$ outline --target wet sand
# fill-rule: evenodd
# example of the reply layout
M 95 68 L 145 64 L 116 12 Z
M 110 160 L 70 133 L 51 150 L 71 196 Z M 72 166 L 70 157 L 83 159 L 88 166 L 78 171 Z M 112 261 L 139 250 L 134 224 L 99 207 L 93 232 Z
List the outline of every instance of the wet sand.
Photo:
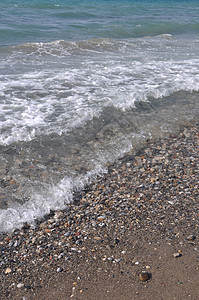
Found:
M 65 211 L 55 212 L 38 223 L 36 228 L 31 228 L 27 225 L 20 229 L 8 234 L 1 235 L 0 240 L 1 258 L 0 262 L 1 268 L 0 299 L 131 299 L 199 299 L 199 202 L 199 159 L 199 136 L 198 132 L 199 124 L 184 128 L 180 133 L 161 140 L 152 142 L 135 156 L 130 153 L 109 167 L 108 173 L 80 193 L 74 194 L 74 202 Z M 148 278 L 140 277 L 141 271 L 145 271 Z

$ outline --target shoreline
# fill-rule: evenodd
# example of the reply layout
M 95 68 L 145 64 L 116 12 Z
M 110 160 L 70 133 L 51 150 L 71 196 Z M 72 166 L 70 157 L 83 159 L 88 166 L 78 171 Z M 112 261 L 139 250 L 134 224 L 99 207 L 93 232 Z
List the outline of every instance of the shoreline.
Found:
M 151 141 L 149 145 L 141 150 L 135 155 L 126 155 L 110 166 L 107 174 L 97 180 L 81 193 L 77 194 L 73 204 L 68 205 L 67 210 L 55 212 L 40 222 L 35 229 L 27 226 L 13 232 L 0 235 L 1 263 L 1 274 L 0 299 L 57 299 L 177 299 L 198 299 L 199 266 L 198 199 L 198 133 L 199 123 L 190 127 L 186 127 L 181 132 L 162 139 L 158 141 Z M 142 282 L 139 277 L 141 271 L 147 271 L 149 275 L 148 280 Z

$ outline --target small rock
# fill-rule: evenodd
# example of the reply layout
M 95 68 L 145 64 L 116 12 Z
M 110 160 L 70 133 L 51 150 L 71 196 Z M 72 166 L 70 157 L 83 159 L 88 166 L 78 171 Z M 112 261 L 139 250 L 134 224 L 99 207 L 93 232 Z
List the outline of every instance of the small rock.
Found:
M 26 223 L 25 223 L 22 228 L 22 230 L 25 230 L 23 231 L 28 230 L 30 229 L 30 225 Z
M 195 236 L 191 234 L 191 236 L 190 234 L 187 238 L 188 241 L 192 241 L 195 240 L 196 236 Z
M 112 250 L 114 247 L 114 245 L 110 244 L 111 245 L 106 245 L 106 247 L 108 250 Z
M 73 247 L 72 246 L 71 251 L 77 251 L 79 250 L 75 247 Z
M 10 247 L 12 247 L 14 243 L 12 242 L 11 242 L 7 245 Z
M 91 224 L 94 228 L 96 226 L 96 222 L 95 221 L 91 221 Z
M 5 271 L 5 274 L 7 274 L 11 273 L 11 269 L 9 268 L 8 267 Z
M 72 234 L 70 232 L 66 232 L 64 235 L 64 236 L 68 237 Z
M 114 260 L 116 261 L 114 262 L 118 263 L 123 259 L 121 258 L 119 258 Z
M 148 280 L 150 278 L 150 274 L 148 272 L 142 271 L 139 276 L 140 281 L 144 282 Z
M 19 241 L 15 241 L 13 245 L 15 246 L 13 247 L 17 247 L 20 243 Z
M 57 272 L 62 272 L 63 270 L 62 266 L 61 268 L 60 266 L 58 269 L 57 267 Z
M 173 255 L 175 258 L 183 256 L 182 255 L 182 254 L 178 252 L 176 253 L 173 254 Z
M 31 286 L 29 285 L 25 285 L 23 286 L 27 289 L 31 289 Z
M 97 236 L 95 236 L 94 239 L 97 240 L 101 240 L 101 237 Z
M 115 243 L 118 244 L 119 244 L 120 240 L 117 238 L 115 238 Z
M 110 263 L 111 261 L 112 263 L 113 259 L 112 257 L 108 257 L 107 259 Z
M 61 259 L 64 255 L 64 253 L 62 253 L 56 258 Z
M 24 287 L 24 284 L 22 283 L 18 283 L 17 286 L 17 288 L 21 288 Z
M 106 219 L 106 215 L 102 215 L 97 218 L 99 219 L 97 220 L 102 221 Z

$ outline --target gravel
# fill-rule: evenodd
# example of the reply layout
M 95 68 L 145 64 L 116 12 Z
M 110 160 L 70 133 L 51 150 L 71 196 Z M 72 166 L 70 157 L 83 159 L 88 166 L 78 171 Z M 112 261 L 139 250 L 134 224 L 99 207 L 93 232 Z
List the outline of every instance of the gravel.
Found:
M 110 268 L 120 267 L 120 276 L 127 264 L 136 269 L 133 278 L 138 278 L 141 270 L 144 266 L 144 261 L 139 261 L 136 257 L 142 257 L 142 250 L 139 250 L 139 243 L 143 241 L 149 245 L 165 243 L 173 246 L 174 256 L 184 256 L 179 250 L 185 246 L 191 247 L 194 257 L 198 256 L 198 197 L 199 191 L 198 164 L 198 123 L 193 126 L 185 128 L 179 134 L 173 135 L 166 139 L 151 142 L 147 147 L 142 149 L 135 156 L 129 153 L 124 157 L 108 167 L 110 171 L 102 177 L 97 178 L 96 182 L 89 186 L 79 193 L 74 194 L 74 204 L 69 204 L 65 210 L 55 212 L 38 222 L 35 228 L 31 227 L 26 223 L 21 230 L 17 229 L 10 233 L 0 234 L 0 274 L 2 278 L 0 288 L 1 299 L 15 299 L 15 293 L 25 289 L 32 293 L 30 299 L 34 297 L 40 289 L 45 289 L 44 277 L 47 283 L 50 275 L 54 272 L 58 276 L 62 274 L 69 274 L 80 265 L 85 264 L 82 274 L 88 279 L 89 269 L 94 264 L 98 264 L 105 268 L 103 264 L 109 264 Z

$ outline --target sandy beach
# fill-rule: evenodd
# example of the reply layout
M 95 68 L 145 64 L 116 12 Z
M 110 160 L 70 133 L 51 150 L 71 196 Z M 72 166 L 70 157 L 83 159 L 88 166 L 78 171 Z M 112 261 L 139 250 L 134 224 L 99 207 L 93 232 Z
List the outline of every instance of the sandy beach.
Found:
M 1 251 L 0 264 L 0 299 L 83 299 L 98 299 L 123 300 L 136 299 L 140 300 L 161 299 L 189 299 L 194 300 L 199 299 L 199 210 L 198 149 L 199 136 L 198 131 L 199 123 L 186 127 L 179 133 L 164 139 L 152 141 L 135 156 L 129 153 L 123 158 L 108 167 L 108 173 L 80 193 L 74 194 L 74 203 L 68 206 L 65 211 L 54 212 L 44 219 L 39 221 L 35 229 L 26 224 L 22 229 L 0 235 L 0 247 Z

